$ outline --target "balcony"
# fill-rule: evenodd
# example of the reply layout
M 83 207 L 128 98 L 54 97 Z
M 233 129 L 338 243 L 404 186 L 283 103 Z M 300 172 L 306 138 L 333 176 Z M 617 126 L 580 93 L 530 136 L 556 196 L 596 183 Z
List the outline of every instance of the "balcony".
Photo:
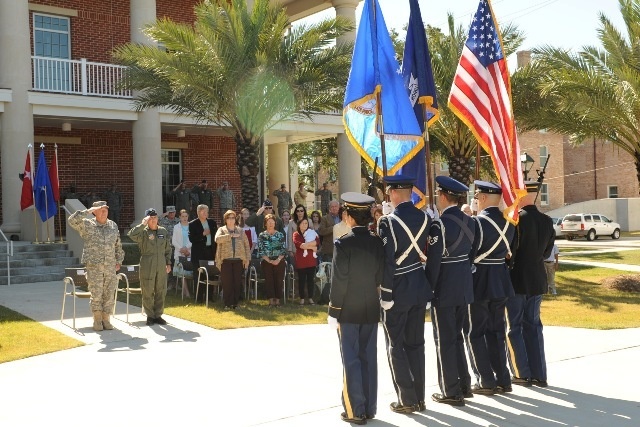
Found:
M 78 95 L 132 99 L 132 94 L 130 90 L 123 90 L 118 88 L 118 82 L 123 78 L 125 67 L 120 65 L 92 62 L 85 59 L 77 60 L 72 60 L 32 56 L 32 84 L 33 90 L 43 92 L 51 92 Z

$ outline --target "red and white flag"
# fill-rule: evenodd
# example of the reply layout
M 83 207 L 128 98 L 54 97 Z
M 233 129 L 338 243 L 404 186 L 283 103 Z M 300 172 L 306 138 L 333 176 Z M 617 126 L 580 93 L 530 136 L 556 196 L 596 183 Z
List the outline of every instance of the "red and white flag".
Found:
M 526 193 L 522 177 L 520 158 L 520 149 L 516 131 L 512 106 L 510 79 L 500 33 L 489 0 L 480 0 L 478 8 L 470 27 L 469 35 L 462 52 L 449 97 L 449 107 L 470 129 L 484 150 L 490 155 L 502 188 L 502 193 L 506 208 L 503 215 L 512 223 L 518 223 L 518 202 Z
M 28 150 L 26 160 L 24 171 L 21 175 L 22 183 L 22 189 L 20 203 L 21 210 L 24 210 L 30 206 L 34 204 L 33 195 L 33 180 L 31 167 L 30 150 Z

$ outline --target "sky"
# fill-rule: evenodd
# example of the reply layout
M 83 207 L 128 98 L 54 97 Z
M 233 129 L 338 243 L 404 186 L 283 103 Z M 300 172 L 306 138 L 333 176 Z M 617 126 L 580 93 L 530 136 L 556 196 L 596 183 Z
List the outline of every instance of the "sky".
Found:
M 621 31 L 624 27 L 617 0 L 491 0 L 492 7 L 499 24 L 512 23 L 525 33 L 525 40 L 519 50 L 529 50 L 535 47 L 548 44 L 578 51 L 584 46 L 600 45 L 597 35 L 597 29 L 599 25 L 599 12 L 603 12 Z M 478 0 L 418 0 L 421 10 L 423 21 L 427 24 L 446 30 L 448 12 L 452 12 L 456 24 L 467 28 L 478 5 Z M 407 23 L 409 18 L 409 0 L 378 0 L 388 28 L 395 28 L 404 36 L 402 29 Z M 312 20 L 335 16 L 334 8 L 331 8 L 307 19 Z M 356 17 L 358 22 L 362 11 L 362 1 L 356 11 Z M 513 58 L 509 58 L 509 68 L 516 67 Z

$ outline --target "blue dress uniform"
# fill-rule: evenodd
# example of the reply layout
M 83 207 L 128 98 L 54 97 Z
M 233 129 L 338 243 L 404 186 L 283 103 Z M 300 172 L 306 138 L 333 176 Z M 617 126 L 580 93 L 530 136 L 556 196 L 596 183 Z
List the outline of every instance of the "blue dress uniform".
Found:
M 513 382 L 522 385 L 547 385 L 547 375 L 540 307 L 543 294 L 548 293 L 544 260 L 550 256 L 555 240 L 555 234 L 551 218 L 538 211 L 535 204 L 522 206 L 514 240 L 511 278 L 516 295 L 507 300 L 508 336 L 508 344 L 509 362 L 514 375 Z M 537 192 L 539 183 L 534 181 L 526 183 L 527 192 Z
M 431 288 L 424 274 L 425 254 L 429 229 L 431 220 L 426 213 L 415 207 L 409 200 L 398 204 L 392 214 L 381 217 L 378 226 L 378 233 L 384 245 L 385 255 L 384 282 L 380 292 L 383 303 L 393 301 L 393 306 L 383 312 L 383 325 L 387 347 L 387 355 L 393 383 L 399 400 L 391 404 L 391 409 L 395 412 L 403 412 L 407 413 L 423 409 L 425 389 L 425 376 L 424 331 L 426 306 L 433 296 Z M 389 189 L 412 189 L 413 179 L 400 175 L 384 177 Z
M 433 394 L 432 399 L 437 402 L 455 405 L 464 405 L 464 395 L 468 391 L 462 389 L 461 380 L 466 383 L 469 376 L 466 360 L 462 330 L 467 317 L 467 305 L 473 301 L 473 283 L 471 267 L 472 246 L 476 231 L 476 222 L 460 210 L 458 206 L 452 205 L 444 209 L 441 213 L 439 221 L 435 221 L 430 231 L 427 263 L 425 273 L 430 283 L 435 283 L 435 294 L 431 308 L 431 314 L 437 357 L 438 375 L 441 394 Z M 449 177 L 440 176 L 435 179 L 438 185 L 437 191 L 456 196 L 465 195 L 468 190 L 467 186 Z
M 507 365 L 505 333 L 505 307 L 507 298 L 514 295 L 506 259 L 511 256 L 511 245 L 514 235 L 515 227 L 507 221 L 497 206 L 488 206 L 475 216 L 479 227 L 474 242 L 474 260 L 475 270 L 473 274 L 474 294 L 474 302 L 469 305 L 469 330 L 467 334 L 471 367 L 476 377 L 478 384 L 473 391 L 480 394 L 492 394 L 497 391 L 504 392 L 511 390 L 511 381 Z M 500 195 L 503 191 L 498 184 L 482 181 L 475 181 L 476 194 L 481 193 Z
M 343 381 L 342 402 L 345 412 L 341 415 L 344 421 L 360 424 L 366 423 L 366 418 L 373 418 L 377 411 L 377 333 L 380 316 L 380 306 L 377 287 L 383 282 L 384 252 L 381 239 L 369 232 L 367 226 L 353 226 L 351 232 L 337 240 L 334 248 L 329 310 L 329 316 L 336 319 L 339 323 L 338 334 L 343 365 Z M 354 209 L 368 211 L 375 199 L 360 193 L 343 193 L 342 198 L 348 213 Z

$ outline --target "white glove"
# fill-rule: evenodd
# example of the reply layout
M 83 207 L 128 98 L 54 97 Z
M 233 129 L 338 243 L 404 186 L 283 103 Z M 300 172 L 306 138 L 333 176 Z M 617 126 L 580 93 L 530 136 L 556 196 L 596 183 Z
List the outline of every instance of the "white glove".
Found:
M 472 212 L 478 212 L 478 203 L 477 199 L 473 199 L 471 202 L 471 208 Z
M 429 310 L 431 307 L 431 302 L 429 302 L 431 301 L 427 302 L 426 309 L 427 310 Z
M 391 203 L 384 201 L 382 203 L 382 209 L 383 215 L 388 215 L 392 213 L 393 211 L 393 207 Z
M 386 311 L 392 308 L 394 304 L 394 301 L 388 301 L 380 300 L 380 304 L 382 308 Z
M 427 213 L 431 219 L 436 220 L 439 218 L 439 213 L 437 209 L 433 210 L 429 207 L 426 210 Z
M 335 317 L 329 316 L 327 318 L 327 322 L 330 328 L 330 329 L 337 330 L 338 328 L 338 321 Z

